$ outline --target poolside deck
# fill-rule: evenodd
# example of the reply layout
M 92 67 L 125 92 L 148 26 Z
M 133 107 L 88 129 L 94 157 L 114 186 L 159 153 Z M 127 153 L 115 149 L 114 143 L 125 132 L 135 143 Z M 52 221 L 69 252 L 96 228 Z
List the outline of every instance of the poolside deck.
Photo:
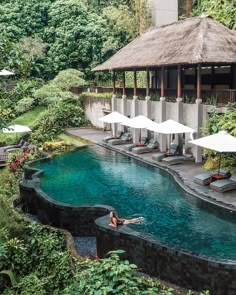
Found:
M 198 174 L 204 172 L 202 165 L 197 163 L 189 162 L 172 166 L 168 166 L 168 165 L 161 162 L 158 163 L 152 160 L 152 153 L 141 154 L 136 156 L 130 152 L 124 151 L 124 145 L 117 145 L 112 147 L 113 149 L 126 154 L 133 157 L 159 166 L 166 167 L 176 173 L 177 173 L 180 178 L 183 182 L 185 186 L 193 192 L 202 196 L 210 201 L 222 206 L 224 206 L 230 209 L 236 210 L 236 190 L 223 193 L 219 193 L 214 191 L 208 186 L 202 186 L 197 184 L 193 182 L 193 177 Z M 110 132 L 106 132 L 90 128 L 80 128 L 76 129 L 66 129 L 67 133 L 87 140 L 97 144 L 102 142 L 102 139 L 108 135 L 110 135 Z

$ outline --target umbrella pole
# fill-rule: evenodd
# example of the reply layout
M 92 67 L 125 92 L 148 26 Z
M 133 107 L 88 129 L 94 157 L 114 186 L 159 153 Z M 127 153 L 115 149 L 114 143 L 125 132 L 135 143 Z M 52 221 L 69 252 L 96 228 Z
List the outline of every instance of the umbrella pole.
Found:
M 221 164 L 221 154 L 220 152 L 220 156 L 218 168 L 218 175 L 219 175 Z
M 139 141 L 140 144 L 141 142 L 141 128 L 140 128 Z

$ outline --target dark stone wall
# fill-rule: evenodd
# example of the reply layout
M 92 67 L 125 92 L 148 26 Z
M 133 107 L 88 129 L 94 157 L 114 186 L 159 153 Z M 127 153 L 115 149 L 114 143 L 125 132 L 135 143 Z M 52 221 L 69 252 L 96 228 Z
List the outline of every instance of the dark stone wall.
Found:
M 126 226 L 120 226 L 117 230 L 108 226 L 108 215 L 96 220 L 97 253 L 100 258 L 104 257 L 108 251 L 120 249 L 125 250 L 124 258 L 138 265 L 140 271 L 160 278 L 171 282 L 183 287 L 199 291 L 206 290 L 210 290 L 211 294 L 218 295 L 236 295 L 236 266 L 234 262 L 221 262 L 207 259 L 206 257 L 200 256 L 175 249 L 162 244 L 148 236 L 134 231 Z
M 70 231 L 73 235 L 84 236 L 95 236 L 95 221 L 96 219 L 109 213 L 113 208 L 104 206 L 96 205 L 92 206 L 88 205 L 80 206 L 69 206 L 69 205 L 57 202 L 47 196 L 39 187 L 39 181 L 35 180 L 23 180 L 20 185 L 20 200 L 22 207 L 23 211 L 36 215 L 39 220 L 44 224 L 46 224 L 61 228 Z

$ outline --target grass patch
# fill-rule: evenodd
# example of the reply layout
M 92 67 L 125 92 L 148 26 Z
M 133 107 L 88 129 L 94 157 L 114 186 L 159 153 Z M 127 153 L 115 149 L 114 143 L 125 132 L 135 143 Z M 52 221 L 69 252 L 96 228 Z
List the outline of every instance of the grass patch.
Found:
M 33 110 L 26 113 L 13 120 L 9 124 L 9 125 L 13 125 L 16 124 L 28 126 L 32 128 L 35 124 L 39 115 L 47 109 L 47 107 L 43 106 L 38 106 L 33 109 Z
M 9 122 L 8 126 L 11 125 L 15 125 L 15 124 L 28 126 L 31 128 L 33 128 L 40 114 L 44 112 L 47 108 L 48 107 L 43 106 L 40 106 L 36 107 L 32 110 L 16 118 L 10 122 Z M 17 138 L 20 138 L 20 134 L 18 134 L 18 136 L 15 134 L 10 134 L 0 132 L 0 142 L 4 142 L 7 144 L 11 144 L 16 142 Z

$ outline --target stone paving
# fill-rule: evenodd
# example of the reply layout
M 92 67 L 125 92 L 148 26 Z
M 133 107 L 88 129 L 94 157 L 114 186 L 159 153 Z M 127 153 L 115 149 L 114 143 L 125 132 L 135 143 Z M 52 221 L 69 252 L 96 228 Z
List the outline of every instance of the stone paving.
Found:
M 158 163 L 152 160 L 152 153 L 141 154 L 136 156 L 130 152 L 126 152 L 124 149 L 124 145 L 117 145 L 111 147 L 118 151 L 134 157 L 140 160 L 144 160 L 149 163 L 164 167 L 177 173 L 180 178 L 183 182 L 186 187 L 190 189 L 193 194 L 197 194 L 202 196 L 202 198 L 217 204 L 228 208 L 236 211 L 236 190 L 231 191 L 223 193 L 219 193 L 214 191 L 208 186 L 202 186 L 197 184 L 193 182 L 193 177 L 196 175 L 204 172 L 202 164 L 192 162 L 188 162 L 184 164 L 173 165 L 169 167 L 168 165 L 161 162 Z M 101 143 L 103 138 L 111 134 L 112 133 L 90 128 L 80 128 L 78 129 L 67 129 L 67 132 L 72 135 L 82 138 L 97 144 Z

